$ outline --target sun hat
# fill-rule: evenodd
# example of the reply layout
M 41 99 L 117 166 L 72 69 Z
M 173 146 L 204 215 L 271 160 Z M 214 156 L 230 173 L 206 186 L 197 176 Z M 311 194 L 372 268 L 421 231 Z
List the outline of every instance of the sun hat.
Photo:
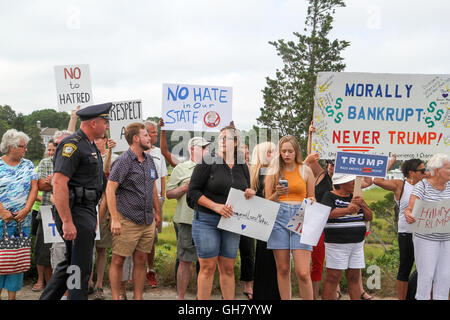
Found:
M 339 174 L 333 174 L 332 181 L 334 185 L 338 185 L 353 181 L 354 179 L 355 181 L 356 177 L 355 175 Z

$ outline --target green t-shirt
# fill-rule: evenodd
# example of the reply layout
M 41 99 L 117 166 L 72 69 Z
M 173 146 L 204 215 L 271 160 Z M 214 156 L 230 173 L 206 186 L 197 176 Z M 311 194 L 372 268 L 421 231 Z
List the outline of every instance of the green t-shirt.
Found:
M 174 168 L 166 186 L 166 190 L 169 191 L 175 188 L 183 185 L 190 179 L 196 165 L 194 162 L 189 160 L 180 164 L 179 164 Z M 179 223 L 192 224 L 193 217 L 194 213 L 192 209 L 187 205 L 186 200 L 186 193 L 177 201 L 177 205 L 173 220 L 175 223 Z

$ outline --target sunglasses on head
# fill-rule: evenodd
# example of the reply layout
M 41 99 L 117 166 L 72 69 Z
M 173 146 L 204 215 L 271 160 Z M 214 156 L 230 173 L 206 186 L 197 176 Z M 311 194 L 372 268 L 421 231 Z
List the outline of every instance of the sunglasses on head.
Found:
M 425 174 L 426 170 L 425 168 L 421 169 L 416 169 L 411 171 L 417 172 L 421 172 L 421 174 Z

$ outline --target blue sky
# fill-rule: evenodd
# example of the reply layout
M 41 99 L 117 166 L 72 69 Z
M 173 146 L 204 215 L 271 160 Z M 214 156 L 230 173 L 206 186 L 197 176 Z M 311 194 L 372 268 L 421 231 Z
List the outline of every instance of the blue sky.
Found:
M 118 101 L 132 99 L 142 99 L 144 116 L 161 116 L 162 83 L 177 83 L 228 86 L 233 87 L 233 110 L 236 126 L 248 130 L 255 124 L 263 102 L 262 91 L 267 76 L 273 77 L 281 62 L 274 48 L 267 42 L 279 39 L 294 39 L 293 31 L 303 31 L 307 2 L 302 0 L 282 1 L 278 0 L 178 1 L 169 0 L 161 1 L 16 1 L 0 0 L 0 72 L 0 104 L 9 104 L 18 112 L 26 114 L 41 108 L 56 108 L 57 103 L 54 70 L 54 65 L 77 64 L 89 64 L 94 102 Z M 349 72 L 413 73 L 450 73 L 448 60 L 450 45 L 448 38 L 450 1 L 432 0 L 425 1 L 347 0 L 346 7 L 336 10 L 334 28 L 330 37 L 352 42 L 343 54 Z

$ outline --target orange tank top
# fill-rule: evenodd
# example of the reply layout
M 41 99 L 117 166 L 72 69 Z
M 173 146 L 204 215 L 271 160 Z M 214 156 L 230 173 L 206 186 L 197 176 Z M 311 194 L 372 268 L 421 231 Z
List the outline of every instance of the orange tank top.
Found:
M 306 183 L 300 174 L 299 165 L 297 164 L 296 168 L 291 172 L 284 170 L 282 179 L 287 180 L 288 182 L 289 194 L 284 194 L 279 197 L 279 202 L 290 201 L 295 201 L 302 202 L 306 196 Z

